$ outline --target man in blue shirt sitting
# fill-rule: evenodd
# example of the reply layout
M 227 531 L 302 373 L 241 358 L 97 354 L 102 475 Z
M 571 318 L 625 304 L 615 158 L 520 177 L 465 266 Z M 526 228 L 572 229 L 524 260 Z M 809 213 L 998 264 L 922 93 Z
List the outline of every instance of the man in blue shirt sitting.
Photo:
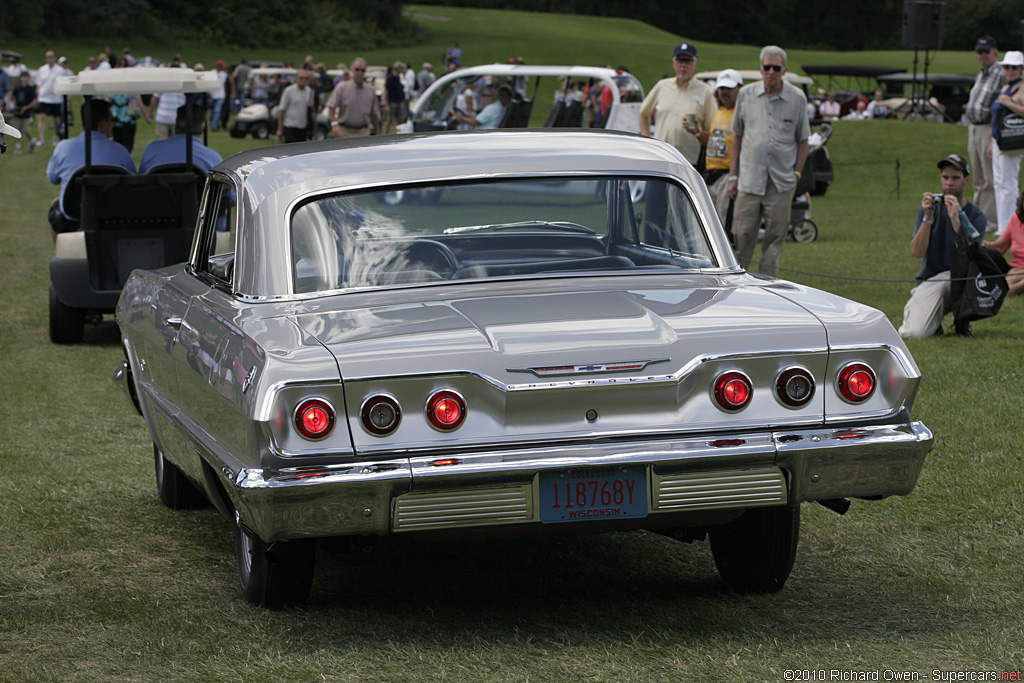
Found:
M 82 103 L 81 114 L 83 122 L 88 121 L 91 129 L 88 133 L 84 132 L 75 137 L 61 141 L 56 146 L 47 167 L 47 178 L 52 183 L 61 185 L 60 195 L 51 204 L 48 215 L 54 242 L 58 233 L 80 230 L 80 222 L 69 218 L 64 203 L 64 197 L 70 177 L 86 163 L 85 149 L 86 135 L 90 135 L 91 145 L 91 164 L 120 166 L 135 174 L 136 169 L 133 159 L 125 147 L 111 139 L 113 124 L 109 101 L 93 98 Z
M 186 132 L 189 128 L 187 117 L 188 111 L 187 105 L 178 108 L 176 117 L 175 134 L 170 138 L 151 142 L 147 147 L 142 157 L 139 168 L 139 173 L 145 173 L 158 166 L 166 164 L 184 164 L 186 160 Z M 192 104 L 192 128 L 193 136 L 192 163 L 206 172 L 222 161 L 222 155 L 200 142 L 205 123 L 205 110 L 200 106 Z
M 457 111 L 453 113 L 455 118 L 459 123 L 466 123 L 477 129 L 492 129 L 497 128 L 505 108 L 510 102 L 512 98 L 512 88 L 504 83 L 500 88 L 490 85 L 486 86 L 482 94 L 483 104 L 482 110 L 474 116 L 467 115 Z
M 918 283 L 905 306 L 903 322 L 898 331 L 903 338 L 916 339 L 928 337 L 941 332 L 943 316 L 952 310 L 950 266 L 957 249 L 957 232 L 964 231 L 969 240 L 980 244 L 986 228 L 986 215 L 977 207 L 965 199 L 965 188 L 970 179 L 969 163 L 960 154 L 951 154 L 938 163 L 942 192 L 942 202 L 937 201 L 931 192 L 925 192 L 918 212 L 910 249 L 914 256 L 923 260 L 916 279 Z M 957 335 L 969 336 L 969 329 L 958 330 Z M 965 216 L 971 225 L 962 225 L 961 215 Z

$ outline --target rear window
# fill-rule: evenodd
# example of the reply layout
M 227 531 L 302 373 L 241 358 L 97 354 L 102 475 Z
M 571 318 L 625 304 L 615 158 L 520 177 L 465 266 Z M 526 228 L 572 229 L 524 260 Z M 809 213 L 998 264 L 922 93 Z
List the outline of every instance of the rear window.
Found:
M 523 179 L 396 188 L 388 191 L 342 194 L 318 198 L 297 208 L 291 220 L 291 256 L 296 293 L 310 293 L 342 289 L 432 283 L 487 278 L 558 276 L 567 273 L 634 273 L 639 269 L 699 269 L 717 266 L 703 226 L 687 194 L 680 186 L 658 179 L 572 177 Z

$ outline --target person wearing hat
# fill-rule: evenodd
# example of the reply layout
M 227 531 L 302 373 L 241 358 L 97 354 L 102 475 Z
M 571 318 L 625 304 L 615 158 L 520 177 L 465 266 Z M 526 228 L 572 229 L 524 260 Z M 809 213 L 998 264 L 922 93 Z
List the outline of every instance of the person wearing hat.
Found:
M 1024 69 L 1024 53 L 1017 51 L 1007 51 L 1002 61 L 998 62 L 1006 78 L 1006 85 L 992 105 L 991 146 L 992 180 L 995 196 L 996 222 L 996 233 L 1001 233 L 1014 213 L 1019 184 L 1021 162 L 1024 157 L 1024 149 L 1002 149 L 996 139 L 998 119 L 1001 110 L 1008 110 L 1020 117 L 1024 115 L 1024 90 L 1021 86 Z
M 21 132 L 17 129 L 7 124 L 4 119 L 2 112 L 0 110 L 0 154 L 6 153 L 7 145 L 4 139 L 4 135 L 10 135 L 19 140 L 22 136 Z
M 964 113 L 968 123 L 968 159 L 973 169 L 974 203 L 988 216 L 987 232 L 997 232 L 995 195 L 992 174 L 992 160 L 988 153 L 991 135 L 991 107 L 1006 84 L 1006 79 L 998 63 L 998 51 L 995 39 L 990 36 L 982 36 L 976 41 L 975 51 L 981 68 L 974 81 Z
M 729 196 L 735 200 L 733 230 L 735 236 L 737 261 L 745 270 L 750 265 L 758 240 L 759 229 L 763 219 L 765 227 L 759 272 L 774 278 L 777 274 L 781 253 L 790 223 L 792 199 L 806 162 L 810 132 L 806 97 L 802 90 L 785 81 L 787 54 L 781 47 L 770 45 L 762 48 L 760 55 L 760 81 L 743 87 L 738 95 L 734 120 L 734 137 L 728 189 Z
M 433 68 L 431 62 L 424 62 L 421 70 L 417 77 L 417 89 L 420 94 L 424 93 L 429 86 L 436 80 L 436 76 L 433 72 Z
M 956 233 L 965 227 L 961 225 L 961 212 L 970 222 L 974 230 L 967 229 L 967 236 L 980 245 L 985 231 L 986 217 L 982 210 L 966 199 L 965 190 L 970 180 L 970 165 L 960 154 L 951 154 L 938 162 L 943 199 L 937 203 L 931 191 L 924 192 L 917 215 L 911 243 L 911 253 L 922 261 L 911 296 L 904 308 L 903 320 L 898 333 L 905 339 L 927 338 L 942 331 L 942 318 L 952 310 L 950 268 L 957 250 Z M 958 334 L 969 335 L 969 329 L 957 329 Z
M 720 105 L 709 126 L 709 136 L 706 149 L 706 168 L 704 177 L 719 217 L 728 234 L 732 235 L 729 211 L 731 202 L 728 196 L 728 179 L 734 135 L 733 128 L 736 101 L 743 80 L 739 72 L 733 69 L 725 69 L 717 76 L 714 87 L 714 93 Z
M 698 61 L 697 47 L 689 43 L 681 43 L 673 49 L 673 65 L 675 76 L 659 80 L 645 98 L 640 109 L 640 133 L 650 137 L 652 122 L 656 115 L 655 137 L 676 147 L 690 163 L 697 165 L 702 145 L 706 144 L 710 135 L 707 129 L 715 115 L 717 108 L 711 87 L 694 78 Z

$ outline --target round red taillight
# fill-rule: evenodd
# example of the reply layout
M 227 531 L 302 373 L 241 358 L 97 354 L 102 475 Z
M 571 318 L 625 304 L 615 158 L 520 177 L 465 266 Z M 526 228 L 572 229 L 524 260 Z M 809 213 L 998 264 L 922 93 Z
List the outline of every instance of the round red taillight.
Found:
M 426 410 L 428 419 L 435 428 L 446 431 L 452 430 L 460 426 L 465 418 L 467 409 L 465 400 L 454 391 L 444 390 L 433 394 L 428 401 Z
M 395 430 L 401 421 L 401 408 L 395 399 L 386 395 L 378 395 L 368 398 L 363 404 L 361 410 L 361 419 L 364 426 L 371 434 L 382 435 L 388 434 Z
M 728 411 L 736 411 L 742 409 L 748 405 L 752 397 L 752 385 L 748 377 L 742 373 L 734 371 L 721 374 L 716 380 L 714 386 L 714 396 L 719 406 Z
M 333 429 L 335 422 L 335 411 L 329 403 L 321 399 L 308 399 L 300 404 L 295 413 L 295 425 L 300 434 L 306 438 L 317 440 L 326 437 Z
M 800 407 L 809 402 L 815 391 L 815 384 L 812 376 L 805 368 L 795 367 L 783 371 L 779 376 L 776 383 L 776 392 L 779 399 L 784 405 L 795 408 Z
M 864 363 L 851 363 L 841 369 L 837 379 L 837 387 L 840 394 L 845 400 L 851 403 L 860 403 L 867 400 L 874 392 L 876 385 L 876 378 L 872 369 Z

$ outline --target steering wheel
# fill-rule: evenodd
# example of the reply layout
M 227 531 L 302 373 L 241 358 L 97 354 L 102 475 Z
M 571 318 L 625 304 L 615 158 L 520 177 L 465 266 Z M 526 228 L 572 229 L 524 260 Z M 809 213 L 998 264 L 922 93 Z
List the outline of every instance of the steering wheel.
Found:
M 458 259 L 452 250 L 446 245 L 440 242 L 432 240 L 416 240 L 408 243 L 388 265 L 387 270 L 396 269 L 400 260 L 405 260 L 405 269 L 427 270 L 435 272 L 444 279 L 449 279 L 460 267 Z

